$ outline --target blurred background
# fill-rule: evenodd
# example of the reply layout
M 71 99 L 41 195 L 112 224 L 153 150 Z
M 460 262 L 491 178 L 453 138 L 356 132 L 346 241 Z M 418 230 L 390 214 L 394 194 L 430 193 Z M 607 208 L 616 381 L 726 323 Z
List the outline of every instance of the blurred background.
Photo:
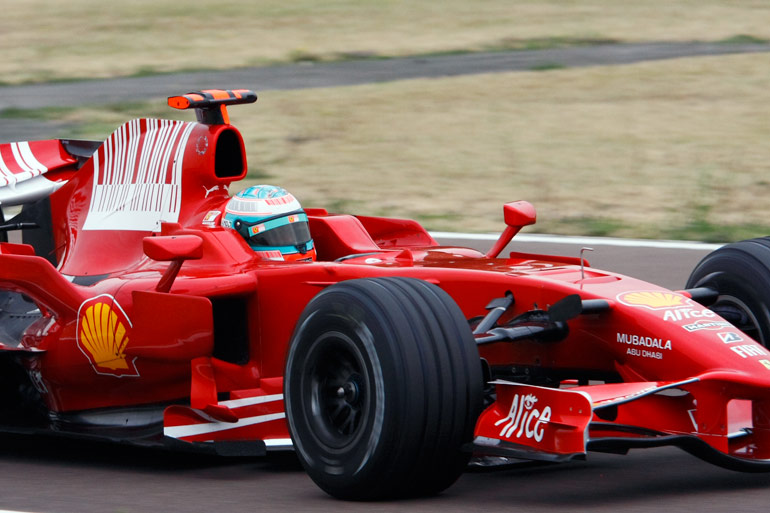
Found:
M 770 234 L 770 119 L 770 2 L 743 0 L 638 0 L 632 3 L 613 0 L 478 0 L 473 2 L 454 0 L 207 1 L 1 0 L 0 35 L 0 142 L 53 138 L 103 139 L 122 123 L 138 116 L 194 120 L 194 114 L 167 108 L 164 97 L 201 88 L 246 88 L 258 91 L 258 104 L 230 107 L 231 120 L 246 140 L 250 176 L 237 189 L 262 181 L 287 187 L 308 207 L 325 207 L 331 211 L 415 218 L 431 230 L 490 232 L 502 230 L 502 203 L 525 199 L 538 207 L 538 223 L 528 232 L 697 240 L 722 242 Z

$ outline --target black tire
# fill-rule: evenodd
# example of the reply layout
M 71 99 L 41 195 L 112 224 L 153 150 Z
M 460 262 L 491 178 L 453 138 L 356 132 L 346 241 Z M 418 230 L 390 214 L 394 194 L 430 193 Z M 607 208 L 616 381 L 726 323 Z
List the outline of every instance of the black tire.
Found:
M 377 500 L 435 494 L 451 485 L 463 471 L 471 455 L 461 447 L 472 440 L 475 423 L 480 412 L 483 385 L 479 355 L 467 321 L 453 299 L 440 288 L 424 281 L 404 278 L 379 278 L 345 281 L 326 288 L 308 304 L 298 322 L 288 351 L 284 388 L 286 415 L 295 449 L 306 471 L 318 486 L 334 497 L 350 500 Z
M 737 242 L 718 249 L 706 256 L 695 268 L 687 281 L 686 288 L 707 287 L 717 290 L 719 294 L 717 301 L 708 307 L 731 322 L 748 335 L 766 347 L 770 347 L 770 237 L 766 237 Z

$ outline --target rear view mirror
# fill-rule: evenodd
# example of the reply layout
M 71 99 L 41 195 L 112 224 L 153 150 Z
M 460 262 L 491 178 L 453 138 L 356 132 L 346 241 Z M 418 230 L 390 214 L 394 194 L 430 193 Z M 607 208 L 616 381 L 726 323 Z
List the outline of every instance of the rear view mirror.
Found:
M 178 235 L 174 236 L 167 236 L 145 237 L 143 240 L 143 249 L 145 254 L 150 258 L 157 261 L 165 261 L 195 259 L 200 259 L 202 256 L 202 239 L 196 235 Z
M 535 224 L 536 220 L 536 211 L 534 206 L 530 203 L 526 201 L 518 201 L 505 204 L 504 207 L 504 220 L 506 225 L 519 228 L 530 225 Z
M 526 201 L 518 201 L 504 204 L 504 220 L 507 226 L 494 246 L 487 252 L 486 256 L 490 258 L 494 258 L 498 256 L 502 250 L 523 227 L 536 223 L 536 211 L 533 205 Z
M 203 255 L 203 241 L 198 235 L 170 235 L 166 236 L 147 237 L 143 238 L 143 251 L 150 258 L 157 261 L 170 261 L 171 263 L 161 278 L 155 289 L 159 292 L 168 292 L 172 285 L 184 261 L 190 259 L 200 259 Z

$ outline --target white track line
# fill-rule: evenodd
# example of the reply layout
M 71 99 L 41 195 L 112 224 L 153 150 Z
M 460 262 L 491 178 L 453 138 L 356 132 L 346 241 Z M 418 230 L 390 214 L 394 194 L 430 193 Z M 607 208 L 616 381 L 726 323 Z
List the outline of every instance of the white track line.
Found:
M 715 244 L 685 241 L 668 241 L 637 239 L 629 239 L 594 237 L 567 236 L 536 234 L 520 234 L 513 238 L 513 242 L 551 243 L 556 244 L 567 244 L 597 246 L 608 246 L 669 249 L 712 251 L 723 246 L 723 244 Z M 432 237 L 438 239 L 453 239 L 483 241 L 495 241 L 499 238 L 499 234 L 484 234 L 441 232 L 429 232 Z

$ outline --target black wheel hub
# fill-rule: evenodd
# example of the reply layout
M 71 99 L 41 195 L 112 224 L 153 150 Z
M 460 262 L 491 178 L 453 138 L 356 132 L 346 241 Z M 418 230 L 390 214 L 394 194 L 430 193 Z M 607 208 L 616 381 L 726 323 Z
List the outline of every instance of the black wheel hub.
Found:
M 343 385 L 339 386 L 335 392 L 336 398 L 341 401 L 343 398 L 346 404 L 352 407 L 358 406 L 361 398 L 362 378 L 359 374 L 356 373 L 349 376 L 347 380 Z
M 354 441 L 363 422 L 368 398 L 364 366 L 359 349 L 351 339 L 341 333 L 327 334 L 317 341 L 316 347 L 309 356 L 309 363 L 312 369 L 307 385 L 310 393 L 305 395 L 307 401 L 306 410 L 310 412 L 308 420 L 322 443 L 333 448 L 341 448 Z

